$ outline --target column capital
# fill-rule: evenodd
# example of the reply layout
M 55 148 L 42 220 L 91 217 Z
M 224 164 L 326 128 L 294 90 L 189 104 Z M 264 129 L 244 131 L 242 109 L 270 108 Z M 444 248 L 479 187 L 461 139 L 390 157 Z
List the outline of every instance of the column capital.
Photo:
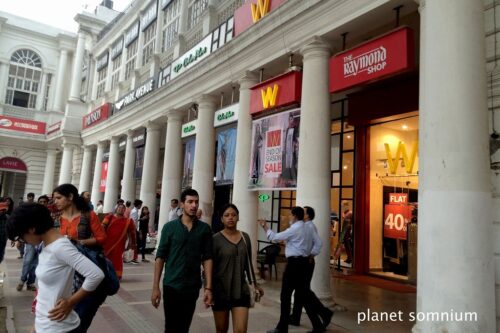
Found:
M 218 101 L 218 99 L 216 96 L 207 94 L 202 94 L 196 98 L 196 103 L 198 104 L 199 108 L 214 107 L 215 107 Z
M 299 52 L 303 55 L 304 59 L 319 57 L 329 57 L 331 53 L 331 48 L 329 44 L 322 37 L 314 36 L 308 40 L 303 47 L 300 48 Z
M 172 121 L 182 121 L 183 116 L 181 112 L 177 110 L 168 110 L 166 113 L 167 118 L 167 122 Z
M 120 137 L 121 136 L 112 136 L 110 140 L 110 144 L 118 144 Z
M 148 121 L 145 125 L 147 134 L 148 132 L 159 131 L 161 128 L 161 124 L 160 124 L 156 121 Z
M 127 137 L 128 138 L 132 138 L 134 134 L 135 130 L 133 129 L 129 129 L 129 131 L 128 129 L 126 133 Z
M 239 85 L 240 83 L 240 90 L 244 89 L 248 89 L 253 86 L 259 82 L 257 74 L 253 72 L 249 71 L 245 71 L 245 72 L 238 80 Z
M 99 142 L 98 140 L 97 147 L 99 149 L 104 149 L 108 144 L 108 140 L 100 140 Z
M 92 152 L 94 149 L 94 145 L 82 145 L 81 148 L 86 152 Z

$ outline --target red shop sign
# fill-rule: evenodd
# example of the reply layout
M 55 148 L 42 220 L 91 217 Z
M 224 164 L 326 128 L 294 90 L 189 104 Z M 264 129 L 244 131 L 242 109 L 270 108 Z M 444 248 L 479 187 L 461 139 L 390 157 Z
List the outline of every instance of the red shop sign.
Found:
M 235 37 L 239 34 L 246 30 L 255 23 L 256 23 L 266 15 L 272 11 L 287 0 L 250 0 L 245 3 L 234 12 L 234 35 Z
M 111 104 L 107 103 L 102 105 L 101 106 L 90 113 L 84 116 L 83 119 L 82 128 L 85 129 L 94 125 L 108 118 L 109 114 L 110 105 Z
M 27 168 L 25 163 L 21 160 L 17 158 L 11 157 L 5 157 L 0 159 L 0 170 L 5 171 L 9 171 L 26 173 L 27 172 Z
M 414 44 L 413 31 L 407 27 L 403 27 L 376 38 L 351 49 L 335 55 L 330 60 L 330 92 L 332 93 L 344 90 L 372 81 L 409 70 L 414 67 Z
M 42 134 L 46 134 L 46 124 L 42 122 L 35 121 L 15 118 L 14 117 L 0 116 L 0 128 L 5 129 L 23 132 L 29 133 Z
M 108 162 L 102 162 L 102 166 L 100 184 L 100 189 L 99 187 L 100 192 L 105 192 L 106 188 L 107 179 L 108 171 Z
M 391 205 L 384 205 L 384 237 L 389 238 L 393 238 L 405 240 L 407 239 L 407 225 L 410 221 L 411 218 L 412 206 L 408 205 Z
M 250 107 L 250 114 L 255 114 L 267 110 L 300 102 L 301 98 L 302 72 L 293 71 L 281 75 L 260 83 L 251 88 Z
M 408 204 L 408 193 L 389 193 L 389 204 L 398 205 L 404 204 Z

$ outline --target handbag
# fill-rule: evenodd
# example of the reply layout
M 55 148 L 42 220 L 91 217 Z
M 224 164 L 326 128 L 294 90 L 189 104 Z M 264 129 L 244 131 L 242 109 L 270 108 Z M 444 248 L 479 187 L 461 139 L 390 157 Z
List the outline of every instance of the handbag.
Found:
M 250 271 L 249 277 L 249 281 L 248 285 L 250 296 L 250 307 L 252 308 L 254 307 L 256 302 L 260 302 L 260 298 L 261 296 L 259 292 L 256 288 L 255 286 L 256 282 L 255 275 L 252 263 L 249 256 L 248 246 L 245 239 L 244 235 L 240 232 L 242 238 L 245 244 L 247 251 L 247 260 Z

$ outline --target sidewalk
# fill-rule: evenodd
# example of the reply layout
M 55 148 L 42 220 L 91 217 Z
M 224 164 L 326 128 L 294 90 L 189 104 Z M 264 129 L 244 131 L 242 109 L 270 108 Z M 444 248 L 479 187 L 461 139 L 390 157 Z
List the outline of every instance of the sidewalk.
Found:
M 107 298 L 106 302 L 99 310 L 88 332 L 125 333 L 131 332 L 150 333 L 163 332 L 163 310 L 153 308 L 150 302 L 151 285 L 154 267 L 152 263 L 125 264 L 122 286 L 117 295 Z M 348 309 L 344 312 L 336 312 L 327 332 L 331 333 L 358 332 L 410 332 L 413 324 L 408 322 L 373 322 L 357 324 L 357 311 L 365 311 L 369 308 L 374 311 L 415 311 L 415 294 L 403 294 L 342 279 L 332 278 L 332 288 L 335 301 Z M 22 260 L 17 259 L 17 250 L 8 248 L 6 252 L 6 258 L 2 266 L 7 275 L 4 280 L 3 293 L 5 297 L 0 305 L 0 312 L 3 303 L 13 315 L 13 320 L 9 320 L 9 314 L 6 315 L 8 332 L 27 332 L 33 323 L 34 317 L 31 313 L 31 304 L 34 294 L 25 290 L 17 292 L 15 288 L 20 275 Z M 249 326 L 248 333 L 261 333 L 274 328 L 279 318 L 279 297 L 281 281 L 266 281 L 262 283 L 266 294 L 258 305 L 250 311 Z M 212 311 L 204 308 L 199 300 L 190 332 L 197 333 L 208 333 L 215 332 Z M 312 329 L 306 314 L 303 313 L 301 327 L 290 326 L 289 333 L 304 332 Z M 147 258 L 153 260 L 152 255 Z

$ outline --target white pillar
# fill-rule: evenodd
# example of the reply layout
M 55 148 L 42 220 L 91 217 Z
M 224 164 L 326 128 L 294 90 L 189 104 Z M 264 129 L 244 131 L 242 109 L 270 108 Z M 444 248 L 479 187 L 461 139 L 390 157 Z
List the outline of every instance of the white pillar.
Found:
M 250 164 L 250 155 L 252 143 L 252 119 L 250 113 L 250 87 L 258 83 L 258 79 L 256 75 L 248 71 L 244 77 L 239 80 L 240 85 L 239 108 L 237 127 L 237 134 L 235 158 L 235 163 L 233 193 L 233 202 L 238 208 L 240 221 L 238 225 L 240 229 L 248 233 L 252 243 L 254 265 L 256 268 L 257 238 L 258 227 L 257 222 L 258 203 L 257 199 L 258 191 L 248 191 L 248 184 Z
M 136 194 L 135 179 L 134 175 L 135 161 L 135 149 L 133 145 L 133 131 L 129 130 L 127 133 L 127 138 L 125 156 L 123 176 L 122 199 L 126 201 L 131 201 L 132 203 L 135 198 Z
M 51 195 L 54 188 L 54 178 L 56 162 L 57 151 L 54 149 L 47 149 L 47 155 L 45 167 L 43 183 L 42 188 L 42 194 L 47 194 Z
M 62 159 L 61 163 L 60 172 L 58 183 L 58 185 L 68 183 L 72 182 L 71 181 L 73 165 L 73 155 L 74 145 L 66 143 L 62 144 L 63 150 Z
M 104 198 L 104 202 L 103 213 L 109 213 L 113 212 L 116 202 L 118 198 L 119 188 L 119 168 L 120 164 L 119 157 L 119 137 L 112 137 L 110 141 L 110 146 L 106 187 Z
M 302 206 L 306 205 L 314 208 L 316 215 L 314 221 L 323 242 L 321 253 L 316 258 L 316 264 L 311 286 L 318 296 L 324 298 L 331 297 L 329 260 L 330 196 L 331 173 L 330 168 L 330 97 L 328 87 L 328 61 L 330 53 L 328 45 L 318 37 L 313 37 L 311 41 L 300 50 L 303 56 L 303 72 L 300 129 L 300 140 L 298 162 L 297 189 L 297 205 Z
M 82 163 L 80 178 L 79 185 L 80 189 L 79 187 L 80 192 L 87 191 L 91 190 L 90 189 L 90 180 L 92 164 L 93 147 L 91 146 L 84 146 L 83 156 Z
M 82 31 L 79 31 L 78 34 L 77 46 L 74 58 L 71 80 L 70 96 L 70 100 L 76 101 L 80 101 L 80 97 L 82 76 L 82 70 L 84 53 L 85 49 L 86 37 L 86 33 Z
M 91 197 L 95 208 L 97 205 L 98 201 L 103 199 L 103 195 L 100 191 L 100 182 L 102 170 L 102 161 L 104 150 L 107 142 L 99 142 L 97 146 L 96 157 L 95 162 L 94 173 Z
M 79 189 L 80 189 L 80 185 L 79 183 L 81 172 L 82 152 L 80 146 L 74 146 L 72 160 L 72 165 L 71 184 L 72 184 Z
M 482 1 L 459 0 L 453 1 L 427 0 L 420 3 L 421 29 L 420 54 L 419 181 L 417 306 L 418 312 L 460 313 L 477 312 L 477 321 L 418 321 L 413 332 L 496 332 L 495 309 L 495 295 L 492 228 L 492 200 L 489 176 L 488 111 L 486 101 L 486 79 L 484 23 L 484 6 Z
M 155 47 L 154 53 L 156 54 L 160 54 L 162 49 L 162 43 L 163 29 L 162 31 L 163 25 L 163 21 L 165 13 L 165 11 L 160 9 L 160 5 L 158 5 L 157 17 L 157 21 L 155 22 L 156 26 Z
M 7 87 L 8 77 L 9 63 L 0 61 L 0 103 L 3 104 L 5 103 L 5 99 Z
M 210 225 L 213 211 L 213 191 L 214 177 L 215 141 L 215 132 L 213 120 L 217 102 L 215 96 L 203 95 L 198 99 L 198 108 L 197 129 L 195 150 L 193 172 L 193 180 L 192 187 L 198 192 L 200 205 L 199 206 L 202 210 L 202 220 Z
M 160 137 L 160 126 L 155 122 L 150 122 L 147 126 L 146 142 L 144 156 L 144 160 L 141 184 L 140 195 L 139 199 L 143 201 L 143 206 L 148 206 L 150 213 L 150 225 L 153 225 L 156 212 L 156 192 L 157 184 L 158 164 L 160 144 L 159 145 Z
M 189 0 L 180 0 L 180 6 L 181 6 L 180 10 L 179 25 L 179 29 L 178 34 L 183 34 L 187 32 L 188 28 L 188 12 Z
M 165 151 L 163 168 L 161 196 L 158 233 L 161 234 L 162 227 L 168 220 L 171 199 L 180 199 L 182 172 L 182 151 L 181 128 L 182 115 L 172 112 L 168 114 L 166 138 L 165 141 Z
M 45 101 L 45 92 L 47 84 L 47 73 L 43 71 L 42 75 L 39 88 L 38 95 L 36 103 L 36 110 L 41 110 L 43 109 L 44 99 Z M 0 99 L 2 102 L 3 100 L 4 99 Z M 43 111 L 47 111 L 45 110 L 43 110 Z
M 60 55 L 57 73 L 54 102 L 53 110 L 63 112 L 63 91 L 65 86 L 64 77 L 65 72 L 67 65 L 67 50 L 61 48 Z

